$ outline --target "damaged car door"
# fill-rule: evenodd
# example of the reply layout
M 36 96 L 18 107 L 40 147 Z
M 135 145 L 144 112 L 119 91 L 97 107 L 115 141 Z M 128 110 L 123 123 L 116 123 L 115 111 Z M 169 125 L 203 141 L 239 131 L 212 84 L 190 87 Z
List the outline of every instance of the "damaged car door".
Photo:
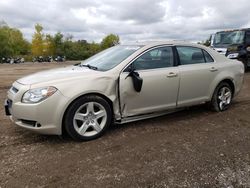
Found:
M 178 68 L 175 64 L 175 59 L 172 47 L 170 46 L 163 46 L 154 48 L 147 51 L 142 54 L 125 68 L 120 75 L 120 82 L 119 86 L 120 96 L 120 102 L 122 117 L 129 117 L 139 115 L 170 109 L 176 108 L 179 84 L 179 75 Z
M 211 84 L 220 72 L 220 67 L 219 69 L 218 63 L 216 64 L 210 54 L 206 51 L 200 48 L 187 46 L 177 46 L 176 48 L 178 53 L 180 62 L 179 67 L 180 80 L 180 84 L 178 100 L 178 107 L 182 107 L 197 104 L 203 103 L 205 101 L 209 101 L 210 96 Z

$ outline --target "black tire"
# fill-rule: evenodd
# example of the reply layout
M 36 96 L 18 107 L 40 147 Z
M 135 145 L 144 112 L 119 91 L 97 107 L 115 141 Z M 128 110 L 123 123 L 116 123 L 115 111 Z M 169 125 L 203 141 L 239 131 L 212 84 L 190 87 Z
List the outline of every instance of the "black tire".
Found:
M 110 125 L 112 121 L 112 111 L 110 106 L 108 102 L 102 98 L 98 96 L 92 95 L 88 95 L 90 96 L 84 96 L 79 98 L 72 103 L 68 108 L 65 114 L 64 119 L 64 123 L 65 129 L 69 136 L 73 139 L 77 141 L 87 141 L 92 140 L 98 138 L 103 135 Z M 89 103 L 93 103 L 98 104 L 103 107 L 103 111 L 105 109 L 106 112 L 105 117 L 105 122 L 106 122 L 100 132 L 97 132 L 95 135 L 85 136 L 78 133 L 75 127 L 76 124 L 75 121 L 78 121 L 74 118 L 77 111 L 82 106 Z M 85 121 L 87 121 L 88 120 L 83 120 L 83 125 Z M 89 124 L 90 129 L 92 128 Z M 89 128 L 85 130 L 87 131 Z
M 233 96 L 233 91 L 231 87 L 228 83 L 224 82 L 221 82 L 216 88 L 213 94 L 213 96 L 210 103 L 210 108 L 212 111 L 221 112 L 227 110 L 231 104 Z M 228 100 L 229 104 L 227 104 L 223 105 L 223 108 L 220 104 L 220 102 L 222 102 L 221 98 L 220 100 L 219 98 L 221 94 L 221 90 L 224 88 L 227 88 L 227 92 L 228 90 L 231 94 L 230 103 Z

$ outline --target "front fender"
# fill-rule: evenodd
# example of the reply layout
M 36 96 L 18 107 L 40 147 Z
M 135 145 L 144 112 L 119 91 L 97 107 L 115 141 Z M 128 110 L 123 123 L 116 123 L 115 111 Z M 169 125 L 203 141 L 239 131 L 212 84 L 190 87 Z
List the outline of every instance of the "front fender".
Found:
M 60 126 L 62 126 L 63 120 L 64 115 L 66 111 L 70 104 L 78 98 L 85 95 L 94 94 L 101 96 L 103 96 L 111 101 L 113 109 L 114 114 L 116 119 L 119 119 L 120 117 L 119 107 L 117 85 L 117 81 L 112 78 L 104 77 L 100 78 L 96 78 L 95 80 L 87 81 L 87 79 L 84 83 L 75 81 L 71 83 L 67 83 L 68 88 L 66 87 L 65 89 L 65 84 L 64 82 L 63 86 L 58 85 L 56 86 L 62 93 L 67 99 L 67 103 L 66 103 L 61 111 L 60 118 Z

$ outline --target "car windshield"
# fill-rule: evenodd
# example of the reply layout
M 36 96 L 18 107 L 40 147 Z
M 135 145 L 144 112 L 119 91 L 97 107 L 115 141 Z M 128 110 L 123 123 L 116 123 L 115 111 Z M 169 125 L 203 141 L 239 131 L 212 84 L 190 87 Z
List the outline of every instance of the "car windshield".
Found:
M 113 68 L 119 64 L 128 57 L 142 47 L 143 46 L 131 45 L 118 45 L 120 46 L 116 46 L 103 51 L 87 59 L 80 64 L 80 66 L 83 66 L 91 68 L 91 67 L 96 69 L 95 70 L 101 71 L 105 71 L 109 70 Z
M 244 39 L 245 32 L 243 31 L 227 31 L 225 32 L 220 32 L 215 34 L 214 39 L 213 45 L 216 46 L 223 46 L 221 47 L 225 46 L 226 47 L 233 44 L 242 44 Z

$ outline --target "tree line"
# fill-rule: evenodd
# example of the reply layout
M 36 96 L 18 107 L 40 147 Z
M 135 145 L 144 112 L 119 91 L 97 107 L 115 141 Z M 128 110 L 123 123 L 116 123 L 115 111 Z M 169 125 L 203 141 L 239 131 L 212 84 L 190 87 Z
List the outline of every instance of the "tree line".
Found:
M 119 44 L 120 40 L 118 35 L 112 34 L 108 35 L 102 39 L 101 43 L 89 42 L 85 40 L 80 40 L 74 41 L 72 35 L 64 35 L 63 33 L 59 32 L 53 35 L 44 33 L 42 25 L 36 23 L 34 32 L 31 43 L 25 39 L 22 33 L 19 29 L 13 28 L 6 25 L 0 26 L 0 58 L 7 57 L 24 57 L 26 61 L 30 61 L 33 57 L 42 56 L 65 56 L 67 60 L 82 60 L 87 58 L 105 49 L 115 45 Z

